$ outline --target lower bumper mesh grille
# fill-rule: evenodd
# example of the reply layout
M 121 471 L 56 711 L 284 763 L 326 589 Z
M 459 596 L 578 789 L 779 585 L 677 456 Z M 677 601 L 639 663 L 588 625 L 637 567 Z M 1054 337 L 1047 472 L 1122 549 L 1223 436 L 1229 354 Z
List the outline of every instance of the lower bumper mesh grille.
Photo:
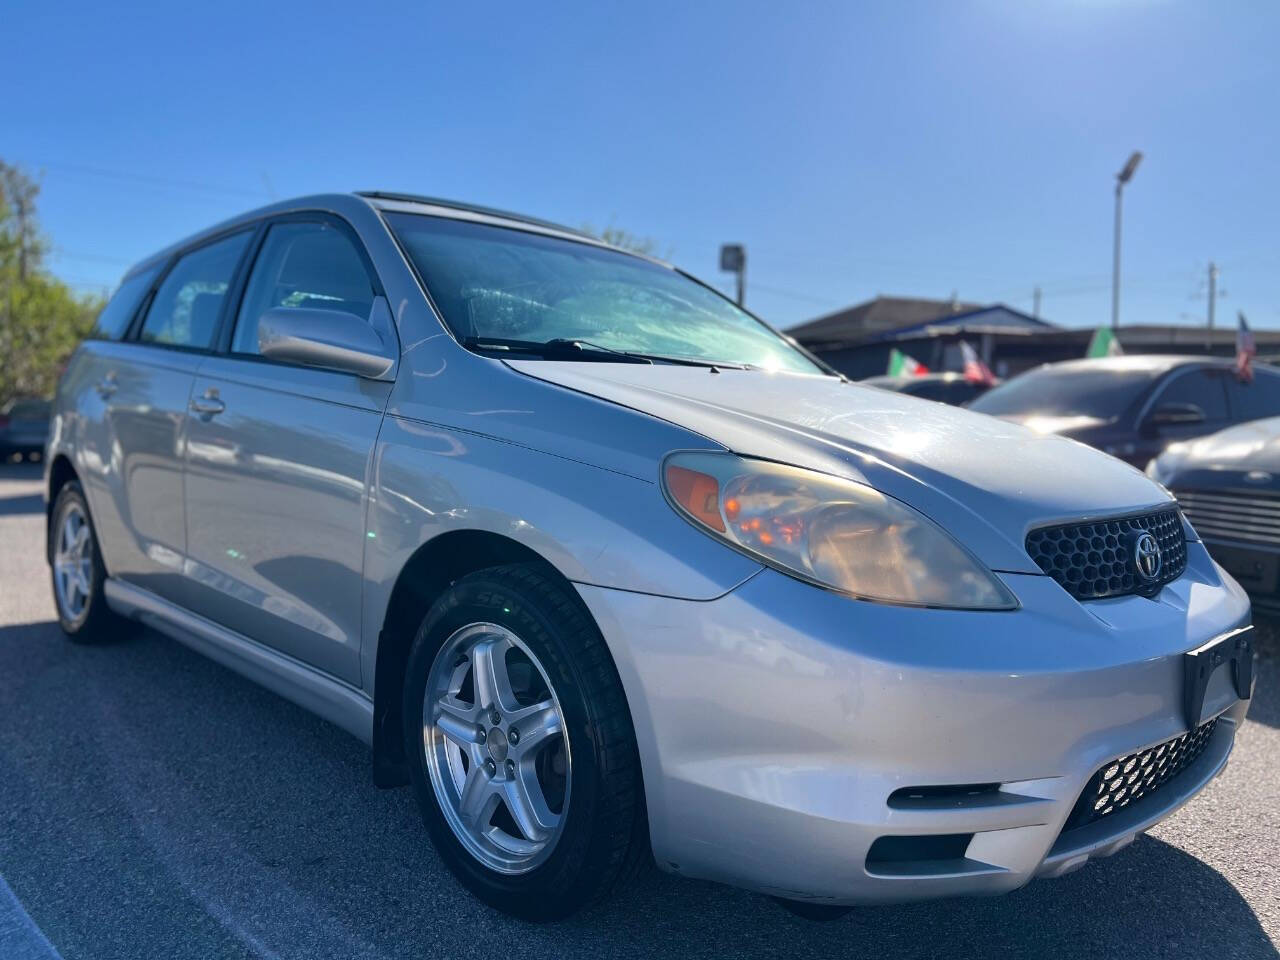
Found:
M 1194 730 L 1153 747 L 1114 760 L 1095 773 L 1086 786 L 1066 823 L 1065 829 L 1071 829 L 1095 822 L 1151 794 L 1179 775 L 1199 757 L 1208 744 L 1218 721 L 1215 717 Z

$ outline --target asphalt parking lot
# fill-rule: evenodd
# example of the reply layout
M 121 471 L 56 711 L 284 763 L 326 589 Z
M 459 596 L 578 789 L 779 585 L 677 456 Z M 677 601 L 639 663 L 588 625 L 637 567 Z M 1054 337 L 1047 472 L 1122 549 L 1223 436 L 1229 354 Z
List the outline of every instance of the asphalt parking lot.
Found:
M 1280 643 L 1264 638 L 1257 696 L 1226 772 L 1194 801 L 1125 851 L 1059 880 L 1040 881 L 1006 897 L 859 909 L 841 921 L 819 924 L 796 919 L 757 895 L 650 873 L 607 906 L 554 926 L 527 926 L 493 912 L 464 894 L 432 853 L 409 791 L 373 788 L 362 743 L 151 630 L 93 649 L 65 643 L 55 623 L 44 558 L 39 466 L 3 465 L 0 474 L 0 958 L 417 957 L 932 957 L 1276 957 L 1280 932 Z

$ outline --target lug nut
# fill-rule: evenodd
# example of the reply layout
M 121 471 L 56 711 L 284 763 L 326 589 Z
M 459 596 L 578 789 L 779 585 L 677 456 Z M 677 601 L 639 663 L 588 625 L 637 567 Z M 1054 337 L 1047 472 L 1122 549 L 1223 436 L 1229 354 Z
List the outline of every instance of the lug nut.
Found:
M 478 741 L 480 743 L 485 743 L 487 736 L 485 729 L 483 727 L 479 727 L 477 731 Z
M 494 726 L 498 725 L 501 721 L 501 716 L 499 712 L 495 709 L 491 711 L 490 717 L 491 721 Z
M 520 737 L 518 729 L 513 727 L 508 734 L 509 743 L 514 746 L 514 745 L 518 744 Z
M 508 759 L 506 762 L 506 767 L 508 775 L 514 776 L 515 772 L 515 764 L 513 760 Z
M 496 763 L 491 759 L 485 761 L 486 770 L 490 776 L 496 775 Z

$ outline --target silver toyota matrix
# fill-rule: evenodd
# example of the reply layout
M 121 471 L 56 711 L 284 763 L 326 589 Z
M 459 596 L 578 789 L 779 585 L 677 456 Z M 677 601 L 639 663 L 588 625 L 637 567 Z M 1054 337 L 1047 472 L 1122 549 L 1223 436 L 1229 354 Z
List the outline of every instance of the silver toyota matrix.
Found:
M 372 193 L 302 198 L 253 211 L 173 246 L 132 268 L 61 377 L 46 454 L 49 559 L 61 628 L 75 641 L 103 641 L 141 620 L 332 721 L 369 744 L 378 785 L 412 784 L 429 836 L 458 881 L 489 905 L 527 919 L 555 919 L 603 897 L 641 864 L 765 892 L 802 915 L 831 916 L 855 904 L 1007 891 L 1117 851 L 1201 790 L 1225 765 L 1253 687 L 1250 606 L 1240 587 L 1214 563 L 1166 490 L 1136 470 L 1086 446 L 971 412 L 851 383 L 706 285 L 671 267 L 544 221 L 430 198 Z

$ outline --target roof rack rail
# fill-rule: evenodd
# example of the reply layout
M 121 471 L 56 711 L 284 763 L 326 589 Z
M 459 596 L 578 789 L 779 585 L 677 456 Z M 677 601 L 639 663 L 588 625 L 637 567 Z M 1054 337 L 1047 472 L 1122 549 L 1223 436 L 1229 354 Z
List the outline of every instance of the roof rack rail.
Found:
M 564 232 L 591 239 L 598 240 L 586 231 L 543 219 L 490 207 L 434 197 L 393 191 L 367 190 L 369 191 L 355 191 L 358 196 L 374 199 L 415 202 L 502 218 Z

